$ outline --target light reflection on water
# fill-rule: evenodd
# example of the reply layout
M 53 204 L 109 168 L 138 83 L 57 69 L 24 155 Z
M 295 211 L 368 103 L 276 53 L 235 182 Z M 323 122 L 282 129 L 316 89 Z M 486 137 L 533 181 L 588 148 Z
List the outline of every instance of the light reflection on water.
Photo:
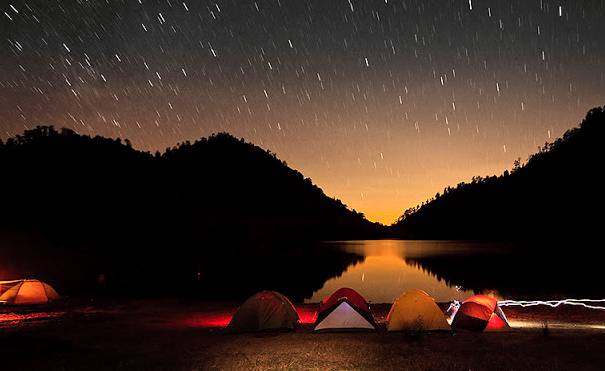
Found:
M 328 280 L 321 289 L 315 292 L 306 302 L 319 302 L 341 287 L 349 287 L 358 291 L 369 301 L 375 303 L 392 303 L 402 292 L 412 289 L 420 289 L 426 291 L 438 302 L 447 302 L 453 300 L 464 300 L 475 293 L 460 287 L 449 287 L 446 283 L 420 267 L 406 261 L 406 258 L 417 258 L 438 255 L 444 255 L 469 254 L 478 247 L 476 243 L 449 241 L 413 241 L 391 240 L 369 240 L 367 241 L 347 241 L 327 243 L 329 248 L 337 248 L 357 253 L 365 257 L 363 262 L 351 266 L 340 276 Z

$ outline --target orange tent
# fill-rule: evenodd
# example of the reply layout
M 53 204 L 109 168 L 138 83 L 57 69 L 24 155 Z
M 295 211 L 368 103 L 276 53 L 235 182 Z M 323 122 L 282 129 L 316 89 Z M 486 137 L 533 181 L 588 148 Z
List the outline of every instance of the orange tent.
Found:
M 0 281 L 0 296 L 9 289 L 18 283 L 22 282 L 20 281 L 22 280 L 12 280 L 8 281 Z
M 464 301 L 458 310 L 452 322 L 452 327 L 476 331 L 499 331 L 509 329 L 510 327 L 504 314 L 497 302 L 496 298 L 483 295 L 475 295 Z
M 0 303 L 3 303 L 11 305 L 27 305 L 46 304 L 60 298 L 57 292 L 49 285 L 36 279 L 23 279 L 25 280 L 7 281 L 0 281 Z

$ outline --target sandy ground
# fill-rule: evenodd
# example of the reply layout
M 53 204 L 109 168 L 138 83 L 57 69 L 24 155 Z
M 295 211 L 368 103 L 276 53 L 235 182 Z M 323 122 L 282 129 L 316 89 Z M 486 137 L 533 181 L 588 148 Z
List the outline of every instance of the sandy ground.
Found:
M 0 370 L 26 369 L 37 370 L 108 369 L 131 370 L 185 370 L 208 369 L 245 370 L 283 369 L 302 370 L 360 369 L 465 370 L 502 369 L 602 370 L 605 364 L 605 312 L 574 307 L 550 308 L 504 309 L 514 329 L 503 333 L 386 333 L 382 326 L 390 305 L 374 305 L 372 309 L 381 327 L 379 331 L 371 333 L 328 333 L 316 334 L 310 331 L 316 305 L 298 305 L 303 325 L 294 332 L 233 335 L 225 333 L 223 329 L 235 307 L 234 303 L 185 302 L 172 300 L 146 300 L 122 302 L 72 302 L 52 307 L 29 310 L 10 308 L 0 308 Z

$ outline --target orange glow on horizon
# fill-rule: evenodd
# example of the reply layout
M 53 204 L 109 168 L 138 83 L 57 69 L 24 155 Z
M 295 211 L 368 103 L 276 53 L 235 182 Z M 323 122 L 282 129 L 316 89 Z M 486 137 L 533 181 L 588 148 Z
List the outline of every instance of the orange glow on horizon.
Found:
M 362 213 L 370 221 L 390 225 L 396 222 L 407 209 L 415 207 L 432 198 L 438 193 L 442 194 L 445 187 L 454 187 L 461 182 L 470 182 L 475 175 L 485 176 L 500 175 L 505 171 L 512 168 L 513 159 L 500 158 L 487 165 L 472 167 L 466 166 L 443 168 L 438 168 L 428 174 L 426 170 L 413 177 L 409 176 L 400 181 L 384 178 L 365 178 L 363 173 L 358 173 L 356 169 L 351 169 L 346 171 L 355 171 L 356 184 L 343 184 L 343 179 L 332 174 L 326 177 L 312 177 L 313 182 L 322 189 L 329 196 L 339 199 L 350 208 Z M 294 165 L 295 168 L 306 174 L 308 173 L 303 165 L 300 169 Z M 412 173 L 417 173 L 418 169 L 412 167 L 407 170 Z M 451 156 L 444 152 L 442 156 Z M 472 163 L 472 158 L 465 159 Z M 437 148 L 434 152 L 440 152 Z

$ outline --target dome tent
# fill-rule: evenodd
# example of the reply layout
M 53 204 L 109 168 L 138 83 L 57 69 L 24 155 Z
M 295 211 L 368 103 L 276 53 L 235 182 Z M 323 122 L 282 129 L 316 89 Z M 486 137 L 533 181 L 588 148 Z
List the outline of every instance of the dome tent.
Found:
M 0 297 L 3 294 L 12 287 L 21 282 L 21 280 L 10 280 L 8 281 L 0 281 Z
M 374 319 L 370 311 L 369 305 L 365 299 L 358 293 L 354 290 L 349 288 L 341 288 L 321 302 L 314 328 L 315 331 L 328 330 L 376 330 L 376 325 Z
M 499 306 L 496 298 L 483 295 L 474 295 L 463 302 L 456 313 L 452 323 L 452 327 L 458 329 L 465 329 L 475 331 L 500 331 L 510 329 L 510 326 L 503 312 Z
M 422 290 L 415 289 L 403 293 L 396 299 L 391 308 L 387 317 L 387 331 L 420 331 L 451 330 L 442 311 L 437 305 L 432 297 Z
M 346 298 L 351 304 L 355 306 L 362 311 L 369 312 L 369 305 L 363 296 L 354 290 L 350 288 L 340 288 L 328 297 L 323 300 L 320 304 L 319 312 L 322 312 L 338 303 L 339 300 Z
M 3 303 L 11 305 L 32 305 L 47 304 L 60 298 L 55 290 L 49 284 L 33 279 L 23 279 L 25 280 L 7 281 L 0 282 L 0 303 Z
M 247 299 L 238 309 L 231 320 L 227 328 L 227 332 L 248 332 L 283 329 L 293 329 L 297 326 L 299 319 L 298 313 L 290 301 L 283 295 L 274 291 L 262 291 Z

